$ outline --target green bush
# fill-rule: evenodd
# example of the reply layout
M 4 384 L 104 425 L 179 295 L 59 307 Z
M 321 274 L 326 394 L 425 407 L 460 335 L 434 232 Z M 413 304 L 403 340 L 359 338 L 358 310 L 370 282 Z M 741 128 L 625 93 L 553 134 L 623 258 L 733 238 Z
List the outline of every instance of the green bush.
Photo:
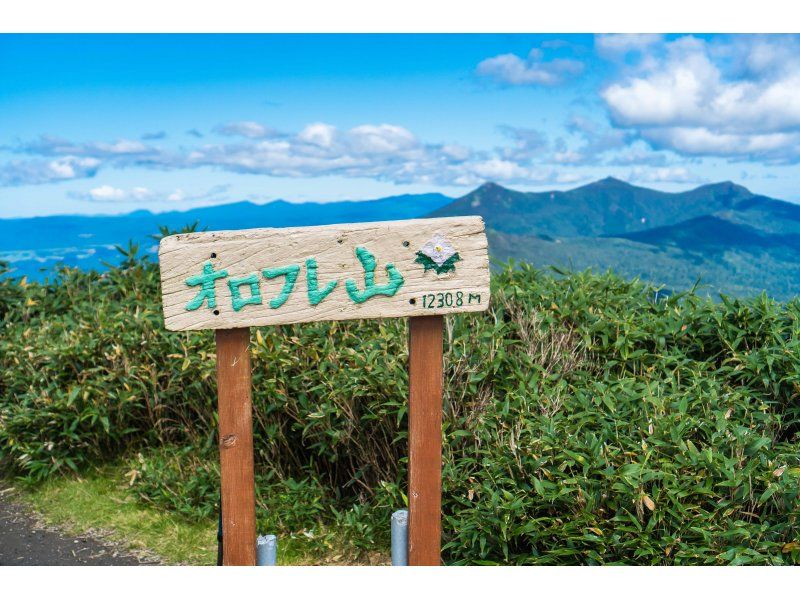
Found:
M 445 338 L 444 559 L 450 563 L 573 564 L 727 564 L 800 562 L 800 323 L 800 302 L 777 303 L 764 296 L 745 301 L 725 298 L 715 303 L 693 293 L 664 297 L 643 284 L 607 274 L 544 272 L 513 264 L 494 275 L 492 306 L 485 314 L 447 317 Z M 42 284 L 4 278 L 0 284 L 0 463 L 14 473 L 34 480 L 132 454 L 131 488 L 144 500 L 195 518 L 216 514 L 218 495 L 213 334 L 208 332 L 170 333 L 163 329 L 157 267 L 128 249 L 122 266 L 100 273 L 64 269 Z M 253 335 L 254 429 L 261 529 L 322 535 L 334 527 L 343 530 L 352 548 L 387 551 L 389 513 L 403 506 L 406 469 L 407 330 L 404 320 L 338 322 L 257 329 Z

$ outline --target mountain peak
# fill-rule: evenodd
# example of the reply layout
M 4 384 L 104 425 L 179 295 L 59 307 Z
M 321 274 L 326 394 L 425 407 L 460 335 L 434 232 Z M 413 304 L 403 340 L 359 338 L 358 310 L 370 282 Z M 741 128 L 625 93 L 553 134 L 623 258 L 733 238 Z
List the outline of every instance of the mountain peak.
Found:
M 627 182 L 612 176 L 608 176 L 596 182 L 603 184 L 615 184 L 630 185 Z
M 622 189 L 631 189 L 635 187 L 627 182 L 611 176 L 609 176 L 587 184 L 577 189 L 586 190 L 611 189 L 621 190 Z
M 507 189 L 496 183 L 492 181 L 487 181 L 478 187 L 474 192 L 487 192 L 506 191 Z
M 597 181 L 590 185 L 609 187 L 630 187 L 634 186 L 627 182 L 612 176 L 609 176 Z
M 699 187 L 720 192 L 731 193 L 735 193 L 749 196 L 753 194 L 745 187 L 728 180 L 716 183 L 712 183 Z

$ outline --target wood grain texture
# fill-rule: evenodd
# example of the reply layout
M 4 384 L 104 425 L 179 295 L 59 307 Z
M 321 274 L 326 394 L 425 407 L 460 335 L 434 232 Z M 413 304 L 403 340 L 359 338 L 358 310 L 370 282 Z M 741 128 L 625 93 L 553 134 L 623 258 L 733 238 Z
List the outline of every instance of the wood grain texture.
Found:
M 489 277 L 488 247 L 482 219 L 478 217 L 460 217 L 296 228 L 258 229 L 173 235 L 162 240 L 159 251 L 165 324 L 169 330 L 216 329 L 328 320 L 415 316 L 486 310 L 489 302 Z M 389 280 L 385 266 L 391 262 L 403 278 L 403 283 L 393 296 L 375 296 L 359 304 L 353 301 L 346 291 L 346 280 L 353 280 L 360 290 L 365 288 L 365 270 L 355 251 L 358 246 L 367 249 L 376 259 L 375 284 L 384 285 Z M 461 257 L 453 271 L 439 273 L 416 262 L 418 251 L 438 233 L 446 238 Z M 215 272 L 226 270 L 229 276 L 215 281 L 216 311 L 205 304 L 193 311 L 186 306 L 196 298 L 200 287 L 187 285 L 187 279 L 201 274 L 206 263 L 211 263 Z M 238 311 L 234 310 L 228 282 L 231 278 L 256 275 L 261 296 L 261 304 L 246 305 Z M 278 308 L 269 307 L 270 300 L 279 297 L 286 281 L 285 275 L 269 279 L 262 273 L 265 268 L 280 268 L 292 265 L 300 267 L 294 287 L 287 300 Z M 338 281 L 332 292 L 315 306 L 309 299 L 306 260 L 316 259 L 320 290 L 331 281 Z M 250 287 L 241 286 L 243 298 L 250 297 Z
M 413 317 L 409 321 L 409 375 L 410 383 L 409 416 L 409 523 L 408 531 L 409 547 L 408 564 L 434 566 L 440 564 L 441 541 L 441 480 L 442 436 L 443 316 L 438 316 Z
M 251 372 L 249 347 L 251 331 L 245 329 L 217 330 L 216 336 L 220 459 L 221 465 L 221 475 L 223 546 L 223 565 L 256 565 L 256 533 L 254 467 L 252 425 Z

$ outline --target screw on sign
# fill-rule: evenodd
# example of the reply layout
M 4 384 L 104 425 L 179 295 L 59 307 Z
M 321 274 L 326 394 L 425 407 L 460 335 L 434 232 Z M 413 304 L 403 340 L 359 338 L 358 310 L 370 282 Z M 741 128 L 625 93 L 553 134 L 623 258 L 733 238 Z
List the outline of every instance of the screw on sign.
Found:
M 320 321 L 395 317 L 409 317 L 409 485 L 408 564 L 437 566 L 440 562 L 441 514 L 442 332 L 444 314 L 484 311 L 489 305 L 489 273 L 487 243 L 483 221 L 478 216 L 310 227 L 211 232 L 173 235 L 162 239 L 159 251 L 165 328 L 175 331 L 216 329 L 219 426 L 222 495 L 223 565 L 255 565 L 256 556 L 255 502 L 253 460 L 251 379 L 249 327 Z

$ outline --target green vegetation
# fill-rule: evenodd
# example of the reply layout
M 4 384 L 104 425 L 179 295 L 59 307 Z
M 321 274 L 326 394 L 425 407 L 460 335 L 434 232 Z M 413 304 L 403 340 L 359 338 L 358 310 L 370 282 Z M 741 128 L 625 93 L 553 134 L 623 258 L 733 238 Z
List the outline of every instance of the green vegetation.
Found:
M 777 303 L 765 297 L 714 302 L 691 293 L 654 299 L 653 288 L 608 274 L 541 272 L 524 265 L 495 275 L 491 310 L 481 315 L 448 317 L 445 339 L 444 560 L 449 563 L 572 564 L 795 564 L 800 562 L 800 302 Z M 127 494 L 206 530 L 215 515 L 218 496 L 213 334 L 166 332 L 160 311 L 157 267 L 128 249 L 121 266 L 100 274 L 66 269 L 46 284 L 0 281 L 0 461 L 7 470 L 30 480 L 49 480 L 142 452 L 130 462 Z M 407 374 L 406 322 L 389 320 L 274 327 L 255 330 L 252 341 L 259 529 L 316 540 L 298 552 L 323 560 L 331 551 L 348 560 L 388 555 L 389 514 L 404 504 Z
M 773 298 L 791 298 L 800 292 L 800 253 L 786 248 L 754 251 L 732 247 L 713 252 L 687 250 L 667 244 L 655 245 L 641 243 L 622 238 L 592 238 L 584 237 L 559 239 L 511 235 L 489 230 L 488 234 L 493 257 L 499 260 L 518 259 L 539 267 L 554 266 L 561 268 L 581 271 L 589 268 L 599 272 L 610 270 L 626 278 L 636 278 L 646 281 L 657 281 L 671 292 L 695 288 L 696 294 L 716 298 L 722 292 L 738 297 L 751 297 L 769 289 Z
M 171 460 L 162 448 L 159 455 L 154 452 L 146 461 L 142 455 L 112 464 L 89 468 L 84 475 L 73 474 L 53 476 L 42 482 L 23 485 L 24 497 L 42 516 L 44 520 L 74 534 L 101 532 L 105 540 L 129 550 L 142 551 L 166 564 L 214 565 L 217 558 L 217 519 L 215 514 L 203 515 L 204 507 L 188 514 L 162 508 L 143 499 L 145 495 L 132 492 L 131 488 L 151 463 Z M 305 533 L 283 534 L 279 546 L 279 561 L 282 565 L 335 564 L 379 564 L 388 561 L 386 555 L 374 554 L 350 558 L 337 548 L 341 547 L 332 533 L 327 531 L 319 537 Z M 166 477 L 175 472 L 167 467 L 160 475 Z M 178 484 L 174 489 L 187 490 L 187 486 Z M 162 483 L 158 486 L 162 490 L 168 486 Z M 190 484 L 197 484 L 197 480 L 191 480 Z
M 104 466 L 98 470 L 92 469 L 84 476 L 55 476 L 26 490 L 25 496 L 32 505 L 43 514 L 48 522 L 56 524 L 70 532 L 80 534 L 95 530 L 114 530 L 108 539 L 129 549 L 144 550 L 155 553 L 166 564 L 214 565 L 216 559 L 216 521 L 190 521 L 169 511 L 152 509 L 140 503 L 128 489 L 124 468 L 119 466 Z

